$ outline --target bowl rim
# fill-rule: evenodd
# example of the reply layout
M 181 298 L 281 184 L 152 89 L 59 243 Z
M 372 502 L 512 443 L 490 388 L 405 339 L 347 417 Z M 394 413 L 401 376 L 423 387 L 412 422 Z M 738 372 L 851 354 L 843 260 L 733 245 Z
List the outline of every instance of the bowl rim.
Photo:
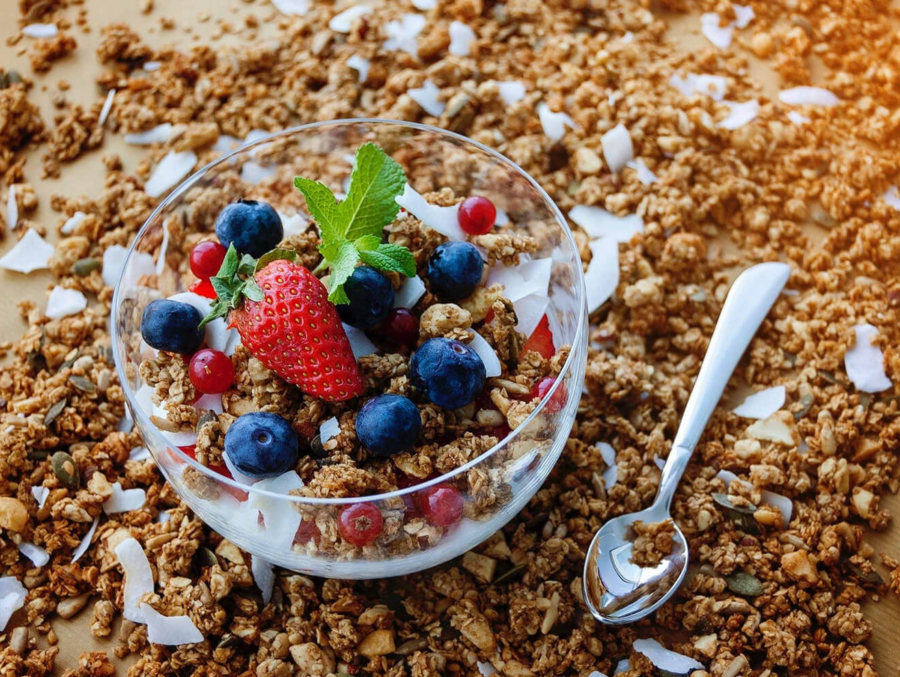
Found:
M 577 253 L 579 249 L 564 214 L 540 184 L 516 163 L 494 149 L 461 134 L 437 127 L 420 123 L 382 118 L 343 118 L 297 125 L 241 145 L 205 165 L 178 184 L 152 212 L 130 242 L 126 258 L 115 284 L 110 313 L 110 337 L 116 371 L 135 425 L 141 418 L 141 428 L 155 428 L 137 401 L 136 396 L 127 379 L 119 355 L 118 337 L 114 315 L 120 304 L 125 271 L 136 250 L 136 245 L 161 213 L 181 197 L 212 169 L 275 140 L 327 127 L 368 125 L 373 126 L 397 126 L 447 137 L 466 146 L 473 146 L 514 171 L 529 183 L 553 214 L 573 252 Z M 166 449 L 180 460 L 216 481 L 246 492 L 299 504 L 348 506 L 357 503 L 380 502 L 419 492 L 447 481 L 479 465 L 515 439 L 518 432 L 527 428 L 564 382 L 561 377 L 571 369 L 577 358 L 576 349 L 587 350 L 585 334 L 588 323 L 586 284 L 582 267 L 576 266 L 578 272 L 575 285 L 576 299 L 581 307 L 571 349 L 551 389 L 531 414 L 516 428 L 483 453 L 460 467 L 429 480 L 390 492 L 352 497 L 332 498 L 308 497 L 257 489 L 215 472 L 193 459 L 176 446 L 166 443 Z

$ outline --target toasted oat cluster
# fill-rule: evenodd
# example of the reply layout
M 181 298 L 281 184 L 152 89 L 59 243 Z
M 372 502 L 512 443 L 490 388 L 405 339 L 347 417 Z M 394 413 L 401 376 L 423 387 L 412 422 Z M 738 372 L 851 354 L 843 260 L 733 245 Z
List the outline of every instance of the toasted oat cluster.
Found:
M 0 599 L 25 609 L 0 635 L 0 664 L 9 674 L 50 675 L 57 653 L 54 625 L 91 606 L 93 635 L 107 638 L 124 608 L 122 546 L 135 538 L 154 572 L 143 604 L 167 616 L 186 616 L 204 640 L 151 645 L 146 624 L 124 619 L 113 653 L 137 655 L 128 675 L 409 675 L 656 675 L 675 661 L 694 677 L 780 674 L 877 675 L 863 603 L 900 590 L 897 554 L 876 552 L 865 536 L 890 524 L 880 497 L 898 490 L 900 294 L 900 201 L 896 187 L 896 34 L 885 3 L 812 2 L 736 5 L 708 0 L 565 2 L 452 0 L 427 11 L 388 1 L 343 26 L 332 3 L 312 2 L 305 16 L 286 17 L 258 1 L 247 6 L 240 48 L 210 45 L 148 53 L 160 67 L 140 73 L 126 29 L 110 28 L 101 87 L 117 89 L 107 128 L 124 133 L 147 132 L 168 122 L 133 175 L 115 167 L 94 196 L 54 196 L 61 238 L 48 262 L 57 286 L 91 297 L 91 306 L 54 318 L 29 303 L 20 305 L 27 327 L 20 340 L 2 346 L 9 359 L 0 376 Z M 125 402 L 113 369 L 107 323 L 113 284 L 102 268 L 105 252 L 128 243 L 158 201 L 144 190 L 153 168 L 170 152 L 193 152 L 198 165 L 216 155 L 215 143 L 301 122 L 361 115 L 400 118 L 445 126 L 500 150 L 533 176 L 573 220 L 586 269 L 601 255 L 618 262 L 618 276 L 589 275 L 593 318 L 585 391 L 565 452 L 552 476 L 520 515 L 475 550 L 441 568 L 405 578 L 353 583 L 276 570 L 270 598 L 262 571 L 239 549 L 204 526 L 162 480 L 135 432 L 120 431 Z M 779 258 L 793 267 L 787 290 L 760 329 L 695 452 L 673 504 L 673 518 L 687 538 L 693 566 L 679 593 L 646 623 L 614 628 L 595 623 L 580 600 L 583 552 L 605 519 L 649 506 L 682 410 L 735 268 Z M 12 126 L 0 115 L 0 138 L 41 138 L 37 114 L 20 99 L 27 84 L 0 92 L 0 108 L 26 111 Z M 68 115 L 58 124 L 56 157 L 78 156 L 86 140 Z M 780 96 L 760 88 L 747 65 L 751 52 L 778 73 Z M 377 358 L 363 363 L 370 383 L 401 381 L 399 362 Z M 87 652 L 66 675 L 110 675 L 108 656 Z M 253 386 L 249 356 L 240 401 L 287 400 L 283 392 Z M 666 23 L 687 23 L 711 42 L 683 51 Z M 207 458 L 217 457 L 223 418 L 202 431 Z M 22 0 L 22 13 L 40 3 L 44 22 L 62 20 L 71 8 Z M 446 331 L 463 313 L 434 311 L 429 331 Z M 295 416 L 321 420 L 315 403 L 300 399 Z M 175 383 L 179 372 L 163 359 L 156 367 Z M 737 389 L 743 383 L 761 396 L 752 406 Z M 265 23 L 279 24 L 277 40 L 261 39 Z M 169 235 L 183 242 L 190 232 L 173 222 Z M 144 3 L 155 25 L 173 23 Z M 312 259 L 305 233 L 294 245 Z M 12 181 L 37 170 L 19 165 Z M 25 228 L 7 223 L 9 239 Z

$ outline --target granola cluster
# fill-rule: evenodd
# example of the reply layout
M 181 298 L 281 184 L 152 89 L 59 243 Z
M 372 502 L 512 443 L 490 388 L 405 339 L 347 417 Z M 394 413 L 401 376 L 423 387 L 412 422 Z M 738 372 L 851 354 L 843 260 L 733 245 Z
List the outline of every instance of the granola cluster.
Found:
M 130 535 L 140 541 L 156 576 L 154 607 L 169 615 L 187 614 L 206 639 L 174 648 L 149 644 L 146 626 L 124 621 L 113 653 L 138 655 L 128 675 L 476 675 L 497 673 L 510 677 L 607 674 L 660 675 L 659 666 L 633 647 L 637 637 L 651 637 L 704 665 L 693 677 L 784 674 L 877 675 L 864 603 L 900 589 L 898 560 L 866 543 L 866 534 L 890 524 L 879 497 L 900 488 L 897 463 L 900 318 L 900 213 L 885 196 L 897 174 L 897 37 L 886 2 L 750 2 L 756 16 L 726 51 L 707 46 L 684 54 L 667 34 L 667 21 L 700 20 L 668 14 L 637 0 L 599 2 L 451 0 L 423 13 L 395 1 L 377 5 L 342 34 L 326 26 L 342 7 L 316 1 L 304 17 L 279 17 L 259 0 L 250 5 L 247 35 L 266 19 L 282 23 L 278 41 L 249 41 L 239 49 L 207 45 L 155 54 L 162 66 L 135 78 L 125 29 L 110 29 L 104 87 L 118 88 L 110 126 L 129 133 L 171 122 L 176 134 L 153 147 L 134 176 L 113 168 L 98 197 L 54 197 L 60 225 L 79 211 L 86 215 L 57 245 L 57 284 L 97 296 L 97 305 L 56 321 L 27 305 L 21 309 L 28 328 L 19 342 L 2 346 L 10 358 L 0 377 L 0 555 L 3 571 L 28 589 L 24 610 L 0 636 L 0 665 L 10 674 L 49 675 L 56 655 L 53 625 L 88 605 L 95 636 L 107 637 L 123 606 L 123 573 L 113 549 Z M 548 481 L 515 519 L 470 553 L 438 569 L 402 578 L 347 583 L 279 570 L 269 603 L 255 591 L 250 557 L 203 525 L 179 500 L 150 460 L 130 460 L 138 435 L 117 430 L 125 405 L 112 365 L 107 320 L 112 293 L 96 268 L 78 275 L 73 264 L 129 242 L 156 202 L 142 190 L 155 162 L 188 142 L 203 163 L 217 138 L 353 115 L 393 117 L 442 125 L 496 148 L 536 178 L 565 213 L 580 204 L 642 217 L 643 230 L 620 245 L 616 293 L 594 313 L 584 395 L 563 456 Z M 735 269 L 769 259 L 791 264 L 791 280 L 752 343 L 733 381 L 754 387 L 785 386 L 786 405 L 774 416 L 755 423 L 730 411 L 741 399 L 731 390 L 707 427 L 673 502 L 673 518 L 687 539 L 693 567 L 677 595 L 646 621 L 624 627 L 601 626 L 584 610 L 580 580 L 585 549 L 604 520 L 650 505 L 679 419 Z M 874 394 L 860 391 L 846 374 L 844 358 L 859 323 L 875 324 L 891 388 Z M 750 51 L 777 70 L 784 88 L 817 83 L 838 95 L 836 106 L 791 108 L 762 93 L 747 64 Z M 730 113 L 728 105 L 702 92 L 682 95 L 669 79 L 687 73 L 724 76 L 729 101 L 758 101 L 756 119 L 735 129 L 718 126 Z M 619 123 L 628 128 L 634 153 L 657 180 L 643 182 L 633 167 L 613 174 L 600 137 Z M 395 459 L 404 472 L 425 474 L 470 452 L 436 442 L 434 452 Z M 113 483 L 146 490 L 146 509 L 105 515 L 102 506 Z M 499 318 L 509 309 L 487 289 L 483 303 L 434 316 L 434 327 L 480 320 L 486 303 Z M 368 379 L 400 392 L 406 387 L 400 363 L 381 356 L 362 363 Z M 737 19 L 729 2 L 664 0 L 667 11 L 718 12 L 720 29 Z M 492 384 L 491 400 L 503 417 L 520 416 L 513 381 Z M 386 39 L 404 45 L 403 13 L 426 17 L 411 52 L 383 47 Z M 295 423 L 315 427 L 328 413 L 302 397 L 292 403 Z M 561 139 L 545 135 L 537 104 L 572 119 Z M 428 82 L 438 88 L 443 112 L 427 114 L 409 93 Z M 68 676 L 110 674 L 105 657 L 86 653 Z M 455 20 L 476 33 L 466 56 L 448 53 Z M 425 252 L 427 235 L 399 221 L 391 237 Z M 172 223 L 169 236 L 183 244 L 210 225 Z M 24 542 L 43 547 L 52 559 L 39 568 L 19 553 Z M 20 1 L 23 13 L 40 4 L 42 21 L 66 14 L 58 4 Z M 248 380 L 239 401 L 286 398 L 278 389 L 257 394 Z M 523 98 L 507 103 L 498 84 L 516 81 L 526 86 Z M 220 417 L 203 432 L 212 458 L 225 420 Z M 20 103 L 18 88 L 0 91 L 0 112 Z M 592 258 L 591 237 L 579 228 L 576 235 L 586 266 Z M 508 333 L 486 339 L 515 355 L 516 338 Z M 73 552 L 96 522 L 86 553 L 73 563 Z M 354 54 L 368 61 L 365 80 L 347 61 Z M 519 366 L 525 376 L 547 368 L 530 358 Z M 77 483 L 68 462 L 51 461 L 62 450 L 77 468 Z M 158 374 L 177 382 L 170 365 L 160 364 Z M 210 214 L 223 205 L 210 195 Z

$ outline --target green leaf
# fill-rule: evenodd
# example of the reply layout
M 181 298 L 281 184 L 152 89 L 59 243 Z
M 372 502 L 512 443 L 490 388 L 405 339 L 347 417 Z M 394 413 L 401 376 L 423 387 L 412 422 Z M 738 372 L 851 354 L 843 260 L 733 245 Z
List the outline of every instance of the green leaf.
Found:
M 233 277 L 237 272 L 239 264 L 238 254 L 232 243 L 228 249 L 218 272 L 215 277 L 229 279 Z
M 340 227 L 339 233 L 352 241 L 367 235 L 380 235 L 383 228 L 394 220 L 400 208 L 395 198 L 403 193 L 406 182 L 406 176 L 401 166 L 376 145 L 370 142 L 360 146 L 356 153 L 354 164 L 346 199 L 338 205 L 337 210 Z
M 294 250 L 276 248 L 263 255 L 259 260 L 255 262 L 255 266 L 252 272 L 256 272 L 264 268 L 273 261 L 278 260 L 285 260 L 293 262 L 297 256 L 297 252 Z
M 235 286 L 231 277 L 227 279 L 217 276 L 210 279 L 212 285 L 217 294 L 218 299 L 227 299 L 231 298 L 235 290 Z
M 237 271 L 237 274 L 242 275 L 249 275 L 256 271 L 256 260 L 248 254 L 244 254 L 241 258 Z
M 201 328 L 214 319 L 226 317 L 230 309 L 228 304 L 217 299 L 212 304 L 211 312 L 205 317 L 204 317 L 199 326 Z
M 331 190 L 322 184 L 302 177 L 295 177 L 294 182 L 295 187 L 304 195 L 309 211 L 319 226 L 323 239 L 337 239 L 343 236 L 346 231 L 345 223 L 338 214 L 338 204 Z
M 339 248 L 335 256 L 329 259 L 331 263 L 331 271 L 329 281 L 329 300 L 336 304 L 349 303 L 349 299 L 343 289 L 343 285 L 352 274 L 360 255 L 355 246 L 349 242 L 344 242 Z
M 366 235 L 355 240 L 354 244 L 359 252 L 373 250 L 378 248 L 381 243 L 381 238 L 376 235 Z
M 416 273 L 416 264 L 412 253 L 403 246 L 392 244 L 381 244 L 375 251 L 360 251 L 360 258 L 367 264 L 380 270 L 391 271 L 401 273 L 407 277 L 413 277 Z
M 242 288 L 243 295 L 253 301 L 260 302 L 264 300 L 265 296 L 263 292 L 253 277 L 249 277 L 245 282 Z

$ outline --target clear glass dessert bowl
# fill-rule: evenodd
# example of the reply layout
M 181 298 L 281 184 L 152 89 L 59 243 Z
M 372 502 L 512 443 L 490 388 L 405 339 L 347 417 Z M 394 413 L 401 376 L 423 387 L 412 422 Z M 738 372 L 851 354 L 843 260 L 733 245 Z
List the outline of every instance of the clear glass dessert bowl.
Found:
M 323 577 L 361 579 L 403 575 L 438 565 L 475 547 L 505 525 L 539 489 L 562 452 L 575 417 L 583 385 L 587 348 L 586 296 L 579 252 L 562 214 L 542 188 L 519 167 L 495 151 L 452 132 L 413 123 L 357 119 L 304 125 L 246 144 L 212 162 L 180 184 L 154 211 L 130 248 L 112 303 L 113 343 L 116 366 L 133 419 L 160 470 L 185 503 L 210 527 L 256 557 L 292 570 Z M 302 196 L 292 186 L 295 175 L 321 181 L 339 192 L 351 173 L 353 152 L 366 141 L 374 141 L 404 168 L 409 184 L 419 195 L 450 188 L 456 196 L 484 195 L 499 209 L 495 232 L 533 235 L 538 247 L 524 261 L 543 263 L 521 268 L 516 289 L 510 288 L 518 329 L 527 337 L 545 315 L 557 350 L 568 347 L 557 362 L 556 380 L 535 409 L 509 433 L 504 427 L 498 443 L 443 475 L 412 479 L 393 492 L 351 497 L 309 496 L 294 482 L 276 478 L 249 485 L 233 479 L 221 466 L 201 464 L 189 450 L 195 432 L 171 426 L 151 399 L 152 390 L 141 378 L 141 364 L 156 353 L 142 340 L 140 326 L 143 310 L 152 300 L 184 293 L 195 281 L 185 261 L 201 234 L 213 234 L 216 215 L 228 203 L 242 198 L 268 201 L 280 212 L 286 236 L 308 230 L 311 224 Z M 341 538 L 338 516 L 358 503 L 376 508 L 384 524 L 376 541 L 359 548 Z M 447 485 L 462 497 L 462 512 L 450 520 L 432 519 L 422 512 L 423 502 Z M 222 398 L 212 403 L 205 394 L 194 406 L 222 412 Z M 546 290 L 529 282 L 539 267 L 549 280 Z M 458 424 L 475 415 L 464 408 L 451 413 Z M 504 387 L 504 382 L 489 378 L 485 390 Z M 510 398 L 516 396 L 517 384 L 507 384 Z M 327 459 L 306 457 L 308 463 L 328 463 Z

